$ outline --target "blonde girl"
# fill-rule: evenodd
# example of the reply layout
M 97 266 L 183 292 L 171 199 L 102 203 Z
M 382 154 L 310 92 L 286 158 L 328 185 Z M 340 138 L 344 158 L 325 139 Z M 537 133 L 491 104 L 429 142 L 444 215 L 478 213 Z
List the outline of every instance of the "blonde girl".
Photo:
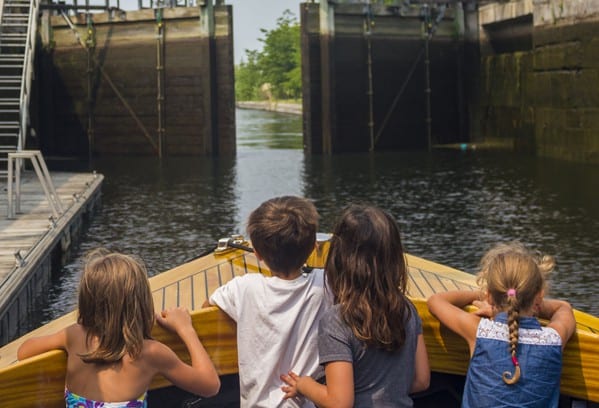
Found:
M 116 407 L 147 407 L 147 390 L 155 374 L 161 374 L 175 385 L 192 393 L 204 396 L 216 395 L 220 387 L 220 380 L 213 365 L 192 326 L 189 312 L 183 308 L 171 308 L 155 316 L 152 297 L 145 267 L 141 262 L 130 256 L 99 249 L 89 255 L 79 286 L 77 323 L 50 335 L 26 340 L 19 348 L 17 355 L 20 360 L 54 349 L 64 349 L 67 354 L 67 367 L 65 389 L 66 407 L 93 406 Z M 151 331 L 156 320 L 166 329 L 177 333 L 188 349 L 192 364 L 186 364 L 167 346 L 151 338 Z
M 481 269 L 477 280 L 483 291 L 457 291 L 435 294 L 428 299 L 429 310 L 446 326 L 467 341 L 471 357 L 461 407 L 558 407 L 562 351 L 575 329 L 575 321 L 571 307 L 567 302 L 544 298 L 546 286 L 546 276 L 554 267 L 554 258 L 533 253 L 520 243 L 497 244 L 481 259 Z M 468 313 L 462 309 L 470 303 L 480 307 L 477 313 Z M 547 326 L 542 328 L 536 316 L 550 320 Z
M 285 384 L 282 388 L 286 398 L 292 398 L 298 394 L 303 395 L 320 407 L 412 407 L 412 401 L 409 394 L 428 388 L 430 377 L 428 358 L 422 334 L 421 321 L 413 305 L 406 296 L 407 270 L 398 225 L 388 213 L 376 207 L 353 205 L 344 210 L 333 232 L 330 250 L 325 268 L 327 287 L 333 293 L 335 305 L 320 319 L 318 344 L 320 364 L 325 366 L 326 385 L 321 384 L 306 376 L 299 377 L 293 372 L 280 376 Z

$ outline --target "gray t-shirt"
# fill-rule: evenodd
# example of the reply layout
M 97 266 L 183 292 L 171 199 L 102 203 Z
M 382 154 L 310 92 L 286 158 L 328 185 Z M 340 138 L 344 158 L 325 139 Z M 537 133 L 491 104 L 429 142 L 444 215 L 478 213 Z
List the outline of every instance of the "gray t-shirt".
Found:
M 406 338 L 404 344 L 399 351 L 391 352 L 371 347 L 367 347 L 356 338 L 349 326 L 342 321 L 339 311 L 339 305 L 335 305 L 330 309 L 326 311 L 319 323 L 319 336 L 318 340 L 320 364 L 336 361 L 347 361 L 353 364 L 354 385 L 355 395 L 354 406 L 362 408 L 367 407 L 385 408 L 390 407 L 412 407 L 413 403 L 409 395 L 415 371 L 415 355 L 418 335 L 422 333 L 422 323 L 414 307 L 410 302 L 411 316 L 405 324 Z

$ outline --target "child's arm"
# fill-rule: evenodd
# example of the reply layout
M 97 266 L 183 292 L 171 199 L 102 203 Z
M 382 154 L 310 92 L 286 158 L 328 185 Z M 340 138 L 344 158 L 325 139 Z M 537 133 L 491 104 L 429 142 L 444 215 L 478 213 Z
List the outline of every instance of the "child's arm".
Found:
M 471 355 L 473 353 L 476 337 L 476 333 L 480 317 L 472 313 L 466 312 L 463 308 L 477 300 L 480 300 L 481 293 L 477 291 L 461 290 L 463 291 L 450 291 L 435 294 L 429 297 L 427 304 L 430 312 L 444 325 L 466 340 L 469 346 Z
M 66 328 L 53 334 L 49 335 L 26 339 L 17 350 L 17 357 L 19 361 L 51 350 L 60 349 L 66 350 L 67 341 L 66 338 Z
M 564 348 L 576 329 L 576 323 L 571 305 L 568 302 L 554 299 L 544 299 L 538 310 L 538 314 L 540 318 L 549 319 L 550 321 L 547 326 L 556 330 L 562 339 L 562 349 Z
M 157 316 L 157 320 L 160 325 L 169 330 L 177 333 L 186 346 L 191 358 L 191 366 L 181 361 L 171 349 L 160 343 L 158 349 L 155 354 L 156 362 L 159 372 L 175 385 L 188 391 L 201 396 L 207 397 L 216 395 L 220 388 L 220 380 L 215 368 L 192 325 L 191 318 L 187 309 L 180 307 L 167 309 Z
M 334 407 L 336 408 L 353 407 L 354 399 L 353 363 L 345 361 L 336 361 L 325 364 L 326 385 L 320 384 L 308 376 L 299 377 L 295 373 L 291 372 L 287 375 L 281 375 L 281 379 L 286 383 L 282 388 L 285 393 L 285 399 L 292 398 L 300 394 L 312 401 L 320 408 Z
M 415 372 L 413 381 L 410 389 L 410 393 L 420 392 L 426 390 L 430 384 L 430 367 L 426 348 L 423 336 L 421 333 L 417 338 L 417 343 L 415 359 Z

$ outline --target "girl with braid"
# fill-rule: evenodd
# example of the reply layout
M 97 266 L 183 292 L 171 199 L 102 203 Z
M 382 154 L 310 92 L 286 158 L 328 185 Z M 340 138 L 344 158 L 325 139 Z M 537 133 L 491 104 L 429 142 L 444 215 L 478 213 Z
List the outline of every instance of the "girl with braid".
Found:
M 481 261 L 481 269 L 477 279 L 482 291 L 453 291 L 432 295 L 428 301 L 429 310 L 444 325 L 465 339 L 468 344 L 471 357 L 462 399 L 462 407 L 558 407 L 559 389 L 563 349 L 575 330 L 575 321 L 570 304 L 564 301 L 544 298 L 546 286 L 546 276 L 554 267 L 553 257 L 537 255 L 518 242 L 505 244 L 499 244 L 487 252 Z M 470 303 L 479 308 L 475 313 L 469 313 L 462 309 Z M 545 327 L 540 324 L 537 317 L 549 320 Z

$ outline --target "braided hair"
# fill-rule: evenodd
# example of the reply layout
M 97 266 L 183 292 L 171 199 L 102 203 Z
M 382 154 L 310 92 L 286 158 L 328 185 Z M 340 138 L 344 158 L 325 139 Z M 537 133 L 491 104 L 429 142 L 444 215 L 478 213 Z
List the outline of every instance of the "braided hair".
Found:
M 546 276 L 553 268 L 555 264 L 552 257 L 535 253 L 529 250 L 522 244 L 517 241 L 504 244 L 499 244 L 490 249 L 483 257 L 481 261 L 481 268 L 478 278 L 479 285 L 487 290 L 495 306 L 500 310 L 507 312 L 507 323 L 509 331 L 509 350 L 514 368 L 514 372 L 505 371 L 502 376 L 503 380 L 506 384 L 516 384 L 521 377 L 521 369 L 518 361 L 517 350 L 519 331 L 519 320 L 520 312 L 529 310 L 534 306 L 535 298 L 546 288 Z

